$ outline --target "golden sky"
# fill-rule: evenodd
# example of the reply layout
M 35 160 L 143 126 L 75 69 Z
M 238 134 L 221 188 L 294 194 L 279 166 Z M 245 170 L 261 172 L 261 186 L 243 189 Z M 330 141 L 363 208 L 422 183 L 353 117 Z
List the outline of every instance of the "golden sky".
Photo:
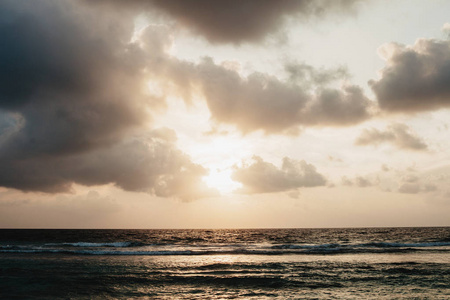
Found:
M 55 0 L 19 1 L 7 0 L 0 3 L 0 164 L 0 228 L 230 228 L 400 226 L 448 226 L 450 209 L 450 26 L 448 1 L 301 1 L 248 0 L 244 1 L 170 0 L 98 0 Z

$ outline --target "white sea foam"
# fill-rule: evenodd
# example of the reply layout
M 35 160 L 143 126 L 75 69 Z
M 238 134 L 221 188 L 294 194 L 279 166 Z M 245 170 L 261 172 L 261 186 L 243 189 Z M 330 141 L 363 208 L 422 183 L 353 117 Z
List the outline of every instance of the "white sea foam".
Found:
M 58 244 L 56 243 L 44 244 L 47 246 L 61 246 L 82 247 L 87 247 L 91 248 L 96 247 L 115 247 L 119 248 L 124 247 L 130 247 L 136 244 L 137 245 L 136 243 L 130 242 L 115 242 L 103 243 L 83 242 L 77 242 L 73 243 L 62 243 Z
M 414 243 L 405 243 L 385 242 L 375 242 L 373 243 L 367 243 L 361 244 L 358 246 L 367 247 L 378 247 L 382 248 L 403 247 L 441 247 L 450 246 L 450 242 L 434 242 Z
M 164 255 L 218 255 L 237 254 L 250 255 L 317 254 L 360 253 L 380 253 L 422 251 L 450 251 L 450 242 L 446 241 L 426 242 L 390 242 L 340 243 L 306 244 L 296 243 L 289 244 L 253 243 L 243 244 L 245 243 L 212 243 L 198 244 L 194 243 L 176 244 L 145 244 L 137 242 L 127 241 L 115 242 L 72 242 L 32 244 L 26 245 L 21 244 L 15 245 L 8 244 L 4 245 L 0 245 L 0 253 L 54 253 L 78 255 L 147 255 L 151 256 Z
M 132 245 L 132 243 L 130 242 L 122 242 L 104 243 L 97 243 L 81 242 L 77 242 L 79 243 L 74 243 L 70 244 L 71 246 L 78 247 L 128 247 Z

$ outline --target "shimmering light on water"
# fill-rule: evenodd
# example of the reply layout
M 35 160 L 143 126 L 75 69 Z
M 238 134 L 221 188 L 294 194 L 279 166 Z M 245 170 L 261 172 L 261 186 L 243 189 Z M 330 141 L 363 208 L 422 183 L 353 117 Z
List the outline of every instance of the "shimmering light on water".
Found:
M 0 245 L 5 252 L 0 253 L 0 299 L 17 298 L 141 298 L 170 299 L 268 299 L 272 298 L 333 299 L 448 299 L 450 295 L 450 251 L 447 245 L 450 234 L 450 228 L 434 229 L 390 229 L 381 231 L 377 229 L 315 230 L 284 230 L 160 231 L 89 231 L 17 232 L 13 234 L 0 231 Z M 201 254 L 178 254 L 176 250 L 200 248 L 208 252 Z M 56 250 L 61 252 L 19 252 L 25 249 L 37 249 L 38 247 Z M 132 254 L 112 255 L 110 251 L 125 251 L 131 249 Z M 151 247 L 165 247 L 168 252 L 162 255 Z M 142 247 L 154 251 L 140 254 Z M 246 251 L 253 248 L 264 249 L 258 252 Z M 83 254 L 74 252 L 80 250 L 87 251 Z M 313 252 L 304 252 L 312 247 Z M 227 252 L 220 252 L 225 247 Z

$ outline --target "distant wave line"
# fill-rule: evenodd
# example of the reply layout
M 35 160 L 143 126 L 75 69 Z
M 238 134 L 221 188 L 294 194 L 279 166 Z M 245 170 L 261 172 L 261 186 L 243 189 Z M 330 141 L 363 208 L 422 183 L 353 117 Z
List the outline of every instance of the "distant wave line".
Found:
M 369 243 L 349 245 L 333 244 L 311 245 L 304 245 L 288 244 L 267 246 L 255 245 L 249 245 L 245 247 L 233 245 L 209 246 L 198 247 L 186 246 L 179 246 L 170 248 L 166 247 L 142 246 L 130 246 L 133 244 L 128 242 L 108 243 L 90 243 L 80 242 L 78 243 L 44 244 L 44 246 L 34 245 L 12 245 L 0 246 L 0 253 L 53 253 L 77 255 L 126 255 L 149 256 L 176 255 L 236 255 L 240 254 L 245 255 L 291 255 L 314 254 L 325 255 L 329 254 L 374 253 L 404 253 L 418 251 L 445 252 L 450 252 L 450 242 L 408 243 Z M 54 246 L 59 245 L 64 246 L 61 248 L 49 248 L 50 244 Z M 67 247 L 68 245 L 82 249 L 73 249 Z

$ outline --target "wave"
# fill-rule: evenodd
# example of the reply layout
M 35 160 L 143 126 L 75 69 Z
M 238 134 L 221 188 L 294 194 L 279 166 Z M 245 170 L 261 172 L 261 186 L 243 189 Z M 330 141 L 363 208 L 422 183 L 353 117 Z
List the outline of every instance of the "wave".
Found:
M 274 255 L 289 255 L 316 254 L 320 255 L 335 254 L 370 253 L 403 253 L 419 251 L 450 252 L 450 242 L 399 243 L 391 242 L 374 242 L 354 244 L 320 244 L 316 245 L 304 244 L 280 244 L 276 245 L 264 244 L 250 244 L 246 245 L 238 244 L 181 245 L 165 245 L 145 244 L 134 242 L 111 242 L 103 243 L 81 242 L 73 243 L 50 243 L 38 245 L 6 245 L 0 246 L 0 253 L 55 253 L 77 255 L 132 255 L 151 256 L 174 255 Z
M 369 250 L 341 249 L 320 250 L 310 251 L 279 251 L 257 250 L 249 250 L 243 249 L 239 250 L 211 251 L 176 250 L 154 251 L 128 251 L 106 250 L 78 250 L 56 249 L 0 249 L 0 253 L 16 253 L 57 254 L 82 255 L 90 255 L 131 256 L 159 256 L 202 255 L 304 255 L 313 254 L 317 255 L 338 254 L 386 253 L 406 253 L 424 250 L 409 248 L 404 249 L 387 250 L 383 251 L 379 250 Z M 436 250 L 427 250 L 433 252 L 449 252 L 449 249 Z
M 435 247 L 450 246 L 450 242 L 434 242 L 414 243 L 400 243 L 380 242 L 372 242 L 370 243 L 360 244 L 360 246 L 367 247 L 381 247 L 379 248 L 388 247 Z
M 270 247 L 273 249 L 329 249 L 338 248 L 342 246 L 343 245 L 337 244 L 325 244 L 315 245 L 301 244 L 303 245 L 295 244 L 284 244 L 280 245 L 275 245 Z
M 84 242 L 77 242 L 73 243 L 53 243 L 45 244 L 45 246 L 60 246 L 81 247 L 86 247 L 90 248 L 99 247 L 107 247 L 124 248 L 129 247 L 144 246 L 145 244 L 138 242 L 114 242 L 104 243 Z
M 270 248 L 275 249 L 320 249 L 351 248 L 400 248 L 411 247 L 415 248 L 432 247 L 441 247 L 450 246 L 450 242 L 435 242 L 413 243 L 406 243 L 384 242 L 369 242 L 371 243 L 349 244 L 321 244 L 317 245 L 299 244 L 289 244 L 275 245 Z
M 63 254 L 86 255 L 145 255 L 151 256 L 170 255 L 191 255 L 194 254 L 190 251 L 114 251 L 92 250 L 81 250 L 77 251 L 75 250 L 53 249 L 15 249 L 7 250 L 1 249 L 0 253 L 59 253 Z
M 80 250 L 80 251 L 56 249 L 23 249 L 19 250 L 0 250 L 0 253 L 20 253 L 53 254 L 57 253 L 61 254 L 80 255 L 88 255 L 131 256 L 178 256 L 182 255 L 186 256 L 195 255 L 276 255 L 315 254 L 319 255 L 330 254 L 339 254 L 362 253 L 389 253 L 398 252 L 405 253 L 413 251 L 413 249 L 406 250 L 388 251 L 380 252 L 382 251 L 353 251 L 338 249 L 340 250 L 328 251 L 301 252 L 283 251 L 248 251 L 244 250 L 236 251 L 193 251 L 189 250 L 183 251 L 114 251 L 92 250 Z

